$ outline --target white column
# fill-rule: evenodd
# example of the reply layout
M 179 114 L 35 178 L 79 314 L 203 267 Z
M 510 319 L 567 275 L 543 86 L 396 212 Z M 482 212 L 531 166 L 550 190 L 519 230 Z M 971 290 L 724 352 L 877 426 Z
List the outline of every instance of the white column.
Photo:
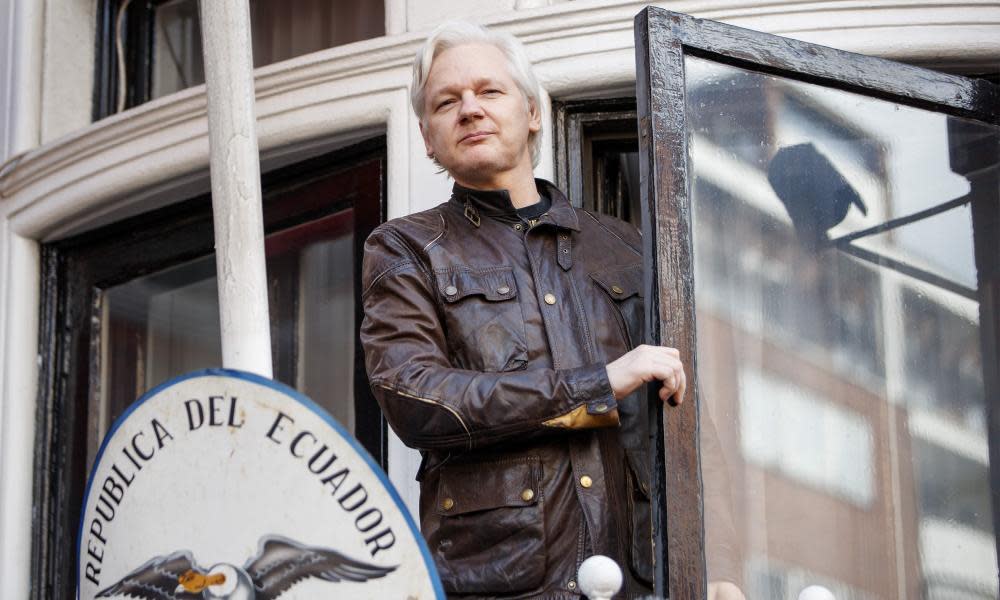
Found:
M 0 165 L 15 155 L 32 149 L 39 145 L 41 124 L 41 91 L 42 87 L 44 7 L 42 2 L 25 0 L 0 1 L 0 61 Z
M 252 53 L 250 33 L 249 4 L 244 0 L 202 0 L 200 4 L 208 109 L 211 180 L 224 367 L 244 370 L 271 377 L 272 369 L 261 199 L 259 159 L 256 131 Z
M 41 268 L 38 243 L 15 233 L 5 215 L 0 214 L 0 259 L 6 262 L 0 266 L 0 294 L 6 304 L 0 344 L 4 346 L 4 369 L 0 369 L 0 491 L 0 598 L 28 598 L 31 587 L 31 565 L 33 482 L 36 399 L 38 395 L 37 384 L 38 336 L 40 296 L 39 275 Z

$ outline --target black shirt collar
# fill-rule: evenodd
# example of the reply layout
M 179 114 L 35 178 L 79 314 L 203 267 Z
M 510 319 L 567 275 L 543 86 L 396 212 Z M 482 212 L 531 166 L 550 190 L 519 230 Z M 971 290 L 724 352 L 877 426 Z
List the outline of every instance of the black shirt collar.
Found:
M 538 202 L 533 204 L 516 209 L 517 214 L 522 220 L 527 221 L 536 220 L 549 211 L 551 207 L 551 200 L 547 195 L 540 193 Z
M 520 219 L 507 190 L 474 190 L 455 183 L 449 202 L 461 211 L 467 203 L 481 215 L 504 221 L 516 222 Z M 551 182 L 536 178 L 535 183 L 540 195 L 550 198 L 551 206 L 547 212 L 539 218 L 539 224 L 549 224 L 559 227 L 579 231 L 579 225 L 576 212 L 567 199 Z

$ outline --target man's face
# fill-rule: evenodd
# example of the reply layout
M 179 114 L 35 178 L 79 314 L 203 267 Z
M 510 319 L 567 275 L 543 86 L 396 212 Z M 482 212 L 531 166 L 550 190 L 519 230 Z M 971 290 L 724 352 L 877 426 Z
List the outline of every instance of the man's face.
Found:
M 468 44 L 454 47 L 440 53 L 434 60 L 426 83 L 424 117 L 420 127 L 427 151 L 461 184 L 477 188 L 506 187 L 507 176 L 514 172 L 531 174 L 532 163 L 528 143 L 528 134 L 540 130 L 540 116 L 537 107 L 529 107 L 525 98 L 509 73 L 506 58 L 499 49 L 491 45 Z

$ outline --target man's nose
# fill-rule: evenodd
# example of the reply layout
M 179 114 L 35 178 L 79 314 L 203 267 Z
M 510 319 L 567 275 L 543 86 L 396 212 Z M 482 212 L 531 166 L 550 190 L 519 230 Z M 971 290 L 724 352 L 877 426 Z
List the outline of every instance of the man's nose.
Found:
M 461 97 L 460 116 L 463 118 L 474 118 L 484 116 L 483 110 L 477 99 L 475 94 L 471 91 L 465 91 Z

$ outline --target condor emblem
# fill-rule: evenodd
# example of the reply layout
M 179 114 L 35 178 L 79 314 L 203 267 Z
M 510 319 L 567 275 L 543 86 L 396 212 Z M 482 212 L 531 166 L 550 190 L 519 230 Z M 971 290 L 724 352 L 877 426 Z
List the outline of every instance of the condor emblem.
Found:
M 445 597 L 430 555 L 409 513 L 380 468 L 345 429 L 310 400 L 283 385 L 252 374 L 212 368 L 176 378 L 146 393 L 112 426 L 101 447 L 88 482 L 79 535 L 77 596 L 81 599 L 104 598 L 150 600 L 220 598 L 235 600 L 288 600 L 312 598 L 389 598 L 430 600 Z

